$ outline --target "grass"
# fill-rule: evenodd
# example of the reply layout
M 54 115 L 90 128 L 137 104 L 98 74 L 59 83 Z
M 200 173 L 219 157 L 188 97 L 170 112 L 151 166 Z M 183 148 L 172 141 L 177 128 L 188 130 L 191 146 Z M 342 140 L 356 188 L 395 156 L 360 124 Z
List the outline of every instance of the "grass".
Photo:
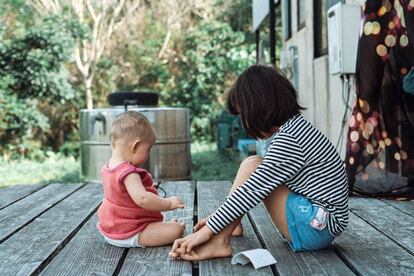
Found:
M 70 183 L 81 182 L 82 180 L 80 176 L 80 164 L 74 157 L 66 157 L 59 154 L 49 153 L 47 158 L 42 162 L 31 160 L 21 160 L 8 162 L 0 161 L 0 173 L 1 177 L 0 184 L 0 188 L 18 184 L 33 184 L 42 183 L 46 184 L 51 183 Z
M 205 144 L 193 143 L 191 146 L 192 163 L 191 170 L 192 180 L 233 180 L 236 175 L 238 169 L 240 164 L 240 158 L 238 152 L 233 151 L 229 150 L 221 154 L 218 152 L 215 144 Z
M 42 162 L 31 160 L 21 160 L 8 162 L 0 161 L 0 188 L 18 184 L 34 184 L 41 183 L 45 184 L 52 183 L 73 183 L 82 182 L 80 175 L 80 161 L 72 157 L 66 157 L 60 154 L 48 153 L 48 157 Z M 237 172 L 240 162 L 238 153 L 230 150 L 222 154 L 218 153 L 217 149 L 215 144 L 193 143 L 191 147 L 192 162 L 191 166 L 192 180 L 233 180 Z

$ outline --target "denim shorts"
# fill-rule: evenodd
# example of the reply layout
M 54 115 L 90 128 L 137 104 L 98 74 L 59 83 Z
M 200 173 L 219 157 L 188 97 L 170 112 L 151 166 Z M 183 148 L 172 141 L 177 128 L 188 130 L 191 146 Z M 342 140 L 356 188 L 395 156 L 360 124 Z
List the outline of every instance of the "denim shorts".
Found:
M 331 244 L 335 237 L 330 234 L 325 221 L 322 225 L 318 225 L 318 221 L 316 217 L 318 210 L 322 214 L 328 215 L 324 209 L 319 210 L 321 207 L 313 205 L 308 199 L 301 195 L 291 192 L 288 197 L 286 203 L 286 214 L 289 234 L 291 238 L 291 242 L 288 242 L 291 248 L 295 252 L 316 250 L 326 248 Z M 321 220 L 318 215 L 319 222 Z

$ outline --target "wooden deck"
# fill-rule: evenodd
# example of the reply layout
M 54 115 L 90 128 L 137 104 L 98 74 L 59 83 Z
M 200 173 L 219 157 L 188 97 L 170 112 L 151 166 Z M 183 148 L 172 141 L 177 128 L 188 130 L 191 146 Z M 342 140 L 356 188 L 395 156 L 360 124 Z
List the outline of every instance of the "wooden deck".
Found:
M 259 205 L 243 219 L 245 236 L 231 239 L 235 252 L 263 247 L 268 249 L 278 262 L 275 266 L 254 270 L 251 265 L 243 266 L 230 264 L 230 258 L 204 261 L 197 263 L 171 260 L 168 256 L 170 247 L 135 249 L 122 249 L 106 244 L 96 229 L 97 218 L 96 211 L 102 199 L 102 189 L 100 184 L 53 184 L 46 186 L 16 186 L 0 190 L 0 275 L 130 275 L 319 275 L 414 275 L 414 202 L 401 202 L 373 199 L 351 198 L 350 224 L 345 232 L 335 240 L 331 248 L 314 252 L 292 253 L 276 230 L 263 206 Z M 192 226 L 197 218 L 204 218 L 218 207 L 228 192 L 230 185 L 229 181 L 211 182 L 168 182 L 162 184 L 168 195 L 179 195 L 184 201 L 187 208 L 166 213 L 166 218 L 179 217 L 187 222 L 186 234 L 190 233 Z

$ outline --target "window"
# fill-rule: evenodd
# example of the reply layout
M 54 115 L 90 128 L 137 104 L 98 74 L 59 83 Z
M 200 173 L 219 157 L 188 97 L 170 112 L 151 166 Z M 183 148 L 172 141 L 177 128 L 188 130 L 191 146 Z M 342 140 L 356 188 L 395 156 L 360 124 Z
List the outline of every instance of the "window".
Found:
M 285 40 L 288 40 L 291 36 L 292 35 L 291 30 L 291 6 L 290 1 L 292 0 L 287 0 L 283 1 L 283 6 L 285 18 L 284 16 L 284 22 L 283 26 L 284 28 L 284 32 Z
M 315 0 L 314 3 L 314 44 L 315 51 L 314 55 L 317 57 L 327 54 L 328 49 L 327 40 L 327 35 L 326 16 L 327 4 L 327 0 Z
M 298 26 L 297 29 L 300 30 L 304 27 L 305 27 L 306 23 L 305 6 L 305 0 L 297 0 L 297 21 L 298 19 L 297 26 Z
M 328 49 L 327 26 L 327 12 L 328 8 L 340 2 L 345 2 L 342 0 L 315 0 L 314 3 L 314 44 L 315 51 L 314 55 L 317 57 L 324 55 L 328 53 Z

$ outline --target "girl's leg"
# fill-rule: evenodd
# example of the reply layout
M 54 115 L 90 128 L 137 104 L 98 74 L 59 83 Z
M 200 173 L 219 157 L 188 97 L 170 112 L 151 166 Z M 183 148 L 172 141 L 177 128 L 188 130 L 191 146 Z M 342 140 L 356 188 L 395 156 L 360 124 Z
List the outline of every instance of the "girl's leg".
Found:
M 191 261 L 209 259 L 214 258 L 227 257 L 232 255 L 232 248 L 230 243 L 230 239 L 232 235 L 240 236 L 243 230 L 240 223 L 242 219 L 237 219 L 225 228 L 219 233 L 215 235 L 207 242 L 195 248 L 192 252 L 188 253 L 180 252 L 180 258 Z M 258 156 L 251 156 L 242 161 L 240 166 L 229 194 L 230 194 L 247 180 L 251 174 L 257 167 L 262 161 L 262 158 Z
M 202 260 L 214 258 L 227 257 L 232 255 L 232 248 L 230 242 L 231 235 L 240 224 L 241 219 L 237 219 L 225 228 L 219 233 L 215 235 L 207 242 L 197 247 L 191 253 L 180 253 L 180 258 L 191 261 Z M 278 228 L 286 238 L 290 240 L 289 234 L 287 230 L 286 216 L 285 203 L 290 190 L 285 186 L 281 186 L 276 189 L 265 199 L 265 203 L 273 220 Z M 235 190 L 239 186 L 243 184 L 262 161 L 262 158 L 255 155 L 244 160 L 241 164 L 233 185 L 231 192 Z M 280 219 L 276 219 L 276 215 L 280 217 Z
M 263 160 L 260 156 L 254 155 L 256 156 L 250 156 L 243 160 L 243 161 L 240 166 L 232 186 L 229 194 L 230 194 L 235 191 L 238 187 L 244 184 L 244 183 L 256 169 L 261 163 Z M 233 236 L 241 236 L 243 233 L 243 229 L 241 223 L 239 223 L 232 233 Z
M 186 225 L 184 224 L 177 223 L 176 219 L 174 219 L 169 222 L 155 222 L 151 223 L 140 233 L 139 240 L 139 244 L 146 247 L 161 246 L 172 244 L 176 239 L 183 237 L 184 230 Z
M 277 228 L 281 231 L 282 235 L 290 241 L 290 236 L 288 230 L 286 218 L 286 201 L 290 191 L 285 185 L 281 185 L 273 191 L 265 198 L 264 202 L 269 213 L 273 221 Z M 240 167 L 231 189 L 230 194 L 246 181 L 248 178 L 261 163 L 264 160 L 259 156 L 250 156 L 243 161 Z M 242 225 L 239 223 L 232 233 L 233 236 L 238 236 L 242 235 L 243 231 Z
M 274 223 L 283 236 L 291 242 L 291 238 L 288 229 L 286 215 L 286 202 L 289 195 L 290 191 L 284 184 L 278 187 L 267 196 L 264 201 L 266 207 Z

